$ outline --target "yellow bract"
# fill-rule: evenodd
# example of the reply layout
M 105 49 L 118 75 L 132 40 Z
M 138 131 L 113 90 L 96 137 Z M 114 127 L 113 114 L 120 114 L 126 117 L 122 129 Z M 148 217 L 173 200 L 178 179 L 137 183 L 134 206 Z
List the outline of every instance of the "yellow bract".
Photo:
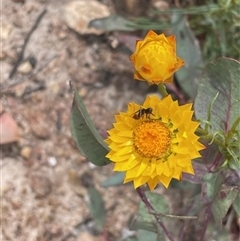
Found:
M 126 172 L 124 183 L 133 181 L 135 189 L 136 188 L 146 183 L 152 191 L 160 181 L 167 189 L 172 178 L 180 180 L 183 172 L 193 174 L 192 159 L 200 157 L 199 151 L 205 147 L 198 142 L 198 138 L 194 133 L 199 124 L 191 120 L 193 113 L 191 110 L 192 104 L 188 104 L 181 106 L 178 105 L 177 101 L 173 101 L 170 95 L 161 100 L 155 95 L 152 96 L 148 96 L 142 106 L 134 103 L 129 103 L 127 111 L 115 116 L 116 122 L 112 130 L 108 131 L 110 137 L 105 141 L 109 144 L 110 152 L 106 155 L 111 161 L 115 163 L 114 171 Z M 152 107 L 152 115 L 147 115 L 143 114 L 140 118 L 134 118 L 134 114 L 141 109 L 146 109 Z
M 136 49 L 134 53 L 130 57 L 135 69 L 134 78 L 140 80 L 146 80 L 150 84 L 171 83 L 173 79 L 173 74 L 184 64 L 183 60 L 176 56 L 176 45 L 175 36 L 171 36 L 167 37 L 163 34 L 157 35 L 154 31 L 150 30 L 144 39 L 136 41 Z

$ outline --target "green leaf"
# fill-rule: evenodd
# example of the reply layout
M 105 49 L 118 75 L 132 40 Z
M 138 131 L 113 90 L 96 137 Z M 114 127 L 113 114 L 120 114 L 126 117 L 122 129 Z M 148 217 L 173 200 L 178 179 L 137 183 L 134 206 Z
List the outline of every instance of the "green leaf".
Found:
M 132 20 L 132 21 L 118 15 L 111 15 L 108 17 L 93 20 L 89 23 L 89 27 L 93 27 L 99 29 L 104 29 L 108 31 L 125 31 L 146 30 L 150 30 L 148 29 L 156 30 L 160 30 L 169 29 L 171 26 L 168 21 L 157 21 L 155 20 L 153 21 L 148 18 L 140 17 L 142 18 L 136 18 Z
M 157 237 L 157 234 L 146 230 L 138 230 L 138 241 L 144 241 L 148 240 L 155 241 L 159 241 Z
M 156 220 L 152 213 L 151 215 L 143 202 L 140 202 L 140 204 L 138 210 L 138 215 L 136 220 L 134 220 L 133 225 L 132 223 L 131 229 L 135 230 L 140 229 L 147 230 L 151 232 L 157 233 L 160 239 L 160 240 L 164 240 L 163 232 L 156 221 Z M 158 194 L 149 192 L 146 192 L 146 195 L 152 205 L 157 213 L 162 213 L 167 214 L 169 209 L 168 205 L 163 195 Z M 163 217 L 161 217 L 161 220 L 163 221 L 166 219 Z
M 226 228 L 223 228 L 219 226 L 219 224 L 214 223 L 216 222 L 209 222 L 207 228 L 206 232 L 205 237 L 207 237 L 206 241 L 214 241 L 212 240 L 221 241 L 233 241 L 232 238 L 232 234 L 229 232 L 227 232 Z
M 138 237 L 129 237 L 127 238 L 126 238 L 118 240 L 116 241 L 138 241 L 137 238 Z
M 120 16 L 116 15 L 111 15 L 108 17 L 97 19 L 92 20 L 89 24 L 89 27 L 93 27 L 99 29 L 103 29 L 109 31 L 132 31 L 136 30 L 136 29 L 131 21 L 124 18 Z
M 152 10 L 152 14 L 153 13 L 161 15 L 171 14 L 186 15 L 197 15 L 208 12 L 209 11 L 215 11 L 220 10 L 220 8 L 217 4 L 213 4 L 209 3 L 207 5 L 197 6 L 196 6 L 185 8 L 184 9 L 171 7 L 172 8 L 161 10 Z
M 237 214 L 240 218 L 240 191 L 238 191 L 238 193 L 234 202 L 233 205 L 234 208 L 237 213 Z
M 133 221 L 133 225 L 132 223 L 130 227 L 132 231 L 133 230 L 137 230 L 141 229 L 146 230 L 157 233 L 158 232 L 157 229 L 156 225 L 158 224 L 155 224 L 154 225 L 155 221 L 152 217 L 151 219 L 145 219 L 144 221 L 138 220 L 138 217 L 137 219 Z
M 224 171 L 223 173 L 224 179 L 224 184 L 227 186 L 239 186 L 240 180 L 240 173 L 238 169 L 237 171 L 232 169 L 231 169 L 227 167 Z
M 116 173 L 111 176 L 107 179 L 101 184 L 102 187 L 117 186 L 123 184 L 124 179 L 125 175 L 125 173 L 121 172 L 117 173 Z
M 73 138 L 80 152 L 83 156 L 87 157 L 89 161 L 98 166 L 108 165 L 111 162 L 105 157 L 108 152 L 108 148 L 107 146 L 98 132 L 95 127 L 89 116 L 85 107 L 82 99 L 79 95 L 77 89 L 70 83 L 71 87 L 73 91 L 74 95 L 70 118 L 70 127 Z
M 240 149 L 236 149 L 235 152 L 236 150 L 236 155 L 234 151 L 229 148 L 227 148 L 228 152 L 229 153 L 231 154 L 231 158 L 228 159 L 228 165 L 231 169 L 239 171 L 237 170 L 240 170 L 240 157 L 239 155 Z
M 90 199 L 89 208 L 96 223 L 99 230 L 102 230 L 103 227 L 106 219 L 106 212 L 101 194 L 93 187 L 89 187 L 88 190 L 88 194 Z
M 204 175 L 203 180 L 202 193 L 202 197 L 203 201 L 208 203 L 214 200 L 214 199 L 219 192 L 221 188 L 223 182 L 223 178 L 222 174 L 218 172 L 219 173 L 206 173 L 208 174 Z
M 202 120 L 208 120 L 208 109 L 217 93 L 219 93 L 213 105 L 211 112 L 211 120 L 210 120 L 212 128 L 211 127 L 209 131 L 212 133 L 219 132 L 221 129 L 225 134 L 230 130 L 233 124 L 240 115 L 240 72 L 240 62 L 229 58 L 220 58 L 208 64 L 205 69 L 199 86 L 197 95 L 194 106 L 196 118 Z M 240 126 L 239 124 L 236 130 L 240 131 Z M 201 125 L 204 129 L 204 124 L 202 121 Z
M 176 72 L 176 76 L 179 84 L 183 90 L 187 95 L 193 99 L 195 99 L 197 92 L 198 87 L 203 65 L 200 48 L 198 42 L 190 28 L 185 16 L 176 14 L 172 18 L 172 33 L 176 36 L 177 48 L 177 55 L 185 61 L 185 65 Z
M 233 189 L 228 189 L 222 190 L 220 191 L 215 199 L 212 204 L 211 208 L 215 221 L 219 224 L 221 224 L 222 219 L 224 218 L 227 213 L 228 210 L 232 204 L 236 197 L 238 193 L 238 191 L 239 190 L 231 188 Z

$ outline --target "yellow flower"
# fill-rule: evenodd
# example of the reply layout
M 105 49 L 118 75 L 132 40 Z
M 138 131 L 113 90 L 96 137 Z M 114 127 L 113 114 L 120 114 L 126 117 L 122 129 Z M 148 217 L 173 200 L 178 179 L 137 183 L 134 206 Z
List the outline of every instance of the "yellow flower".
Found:
M 134 53 L 130 57 L 135 69 L 134 79 L 142 80 L 146 80 L 150 84 L 157 84 L 165 82 L 168 83 L 172 83 L 173 78 L 173 74 L 184 64 L 183 60 L 176 56 L 176 45 L 175 36 L 171 36 L 167 37 L 163 34 L 157 35 L 154 31 L 150 30 L 144 39 L 136 41 L 136 49 Z
M 133 181 L 135 189 L 136 188 L 146 183 L 152 191 L 160 181 L 167 189 L 172 178 L 180 180 L 183 172 L 187 173 L 194 174 L 191 160 L 200 156 L 199 151 L 205 148 L 198 140 L 198 137 L 194 133 L 199 124 L 191 120 L 193 113 L 191 110 L 192 104 L 188 104 L 179 106 L 177 101 L 173 101 L 170 95 L 161 100 L 155 94 L 145 100 L 142 106 L 134 103 L 129 103 L 127 112 L 123 112 L 115 116 L 116 120 L 113 129 L 108 131 L 109 136 L 107 140 L 110 150 L 107 156 L 111 161 L 115 163 L 114 171 L 126 172 L 124 182 L 125 183 Z

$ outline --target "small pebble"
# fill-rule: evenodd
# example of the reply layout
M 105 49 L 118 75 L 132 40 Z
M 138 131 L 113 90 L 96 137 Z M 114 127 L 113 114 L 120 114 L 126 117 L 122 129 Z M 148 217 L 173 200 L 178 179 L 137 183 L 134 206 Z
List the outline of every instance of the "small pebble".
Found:
M 92 164 L 94 163 L 89 162 L 89 168 L 91 169 L 95 169 L 96 167 L 96 165 Z
M 55 157 L 48 157 L 48 159 L 47 160 L 49 165 L 53 167 L 55 167 L 57 165 L 57 161 Z
M 17 70 L 18 72 L 23 74 L 27 74 L 31 72 L 33 68 L 32 64 L 28 61 L 21 63 L 18 68 Z
M 26 146 L 22 148 L 20 154 L 24 159 L 29 159 L 31 155 L 32 151 L 32 148 L 28 146 Z

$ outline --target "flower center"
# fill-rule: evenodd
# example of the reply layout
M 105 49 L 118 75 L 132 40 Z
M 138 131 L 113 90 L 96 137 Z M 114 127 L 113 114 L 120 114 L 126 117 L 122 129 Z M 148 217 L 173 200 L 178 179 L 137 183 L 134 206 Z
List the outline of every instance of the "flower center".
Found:
M 161 158 L 169 154 L 170 149 L 171 145 L 171 133 L 169 129 L 164 123 L 154 120 L 148 120 L 150 121 L 145 121 L 140 124 L 136 128 L 133 132 L 133 134 L 134 146 L 137 152 L 144 157 L 151 158 Z

